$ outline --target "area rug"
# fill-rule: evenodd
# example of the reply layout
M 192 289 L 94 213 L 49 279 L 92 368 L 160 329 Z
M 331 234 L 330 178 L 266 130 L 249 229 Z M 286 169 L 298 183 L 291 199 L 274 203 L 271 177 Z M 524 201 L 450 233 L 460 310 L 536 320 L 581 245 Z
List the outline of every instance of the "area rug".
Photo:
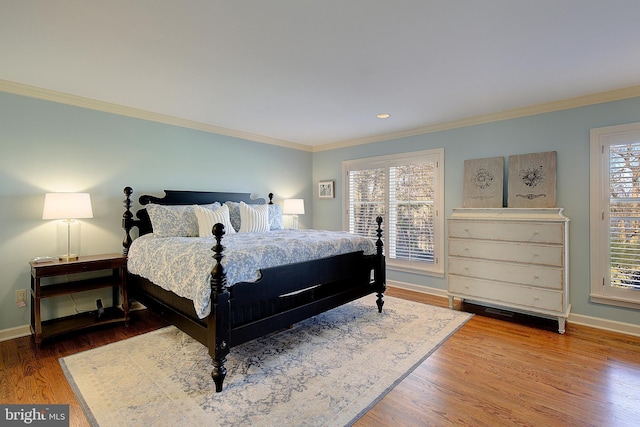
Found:
M 60 359 L 62 367 L 92 426 L 342 426 L 352 424 L 397 384 L 470 318 L 470 314 L 385 296 L 384 313 L 378 313 L 374 296 L 369 296 L 307 320 L 287 329 L 233 348 L 225 365 L 228 371 L 223 392 L 215 393 L 211 375 L 211 360 L 205 347 L 172 326 Z

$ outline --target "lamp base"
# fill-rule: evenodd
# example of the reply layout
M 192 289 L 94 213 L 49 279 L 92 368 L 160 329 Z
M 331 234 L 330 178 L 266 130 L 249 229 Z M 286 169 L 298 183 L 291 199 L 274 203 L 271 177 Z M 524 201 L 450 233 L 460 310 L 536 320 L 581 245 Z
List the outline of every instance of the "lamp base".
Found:
M 60 261 L 74 261 L 78 259 L 80 251 L 80 222 L 72 219 L 70 220 L 63 220 L 58 222 L 57 229 L 57 256 Z

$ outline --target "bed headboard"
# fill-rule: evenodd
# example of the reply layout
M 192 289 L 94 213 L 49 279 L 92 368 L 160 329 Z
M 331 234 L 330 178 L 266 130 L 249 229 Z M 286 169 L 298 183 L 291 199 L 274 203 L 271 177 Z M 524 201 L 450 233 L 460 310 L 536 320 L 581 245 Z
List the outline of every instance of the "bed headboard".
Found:
M 165 205 L 181 205 L 208 204 L 216 202 L 223 203 L 227 201 L 240 202 L 244 202 L 248 204 L 266 204 L 265 198 L 260 198 L 252 199 L 250 193 L 216 192 L 171 190 L 164 190 L 165 195 L 162 197 L 158 197 L 151 195 L 141 195 L 138 200 L 141 207 L 150 203 Z M 134 216 L 131 210 L 132 202 L 133 188 L 125 186 L 124 193 L 126 197 L 124 201 L 125 211 L 123 215 L 122 226 L 125 230 L 125 237 L 123 241 L 123 253 L 126 255 L 131 244 L 132 240 L 130 233 L 133 228 L 137 227 L 140 235 L 151 233 L 152 229 L 150 218 L 145 208 L 139 209 Z M 269 204 L 273 204 L 273 193 L 269 193 Z

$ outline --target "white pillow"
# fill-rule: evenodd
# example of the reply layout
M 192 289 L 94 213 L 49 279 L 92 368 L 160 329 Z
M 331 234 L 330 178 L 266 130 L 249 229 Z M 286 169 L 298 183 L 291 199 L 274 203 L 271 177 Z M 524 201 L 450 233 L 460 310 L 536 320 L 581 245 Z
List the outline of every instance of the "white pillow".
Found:
M 214 210 L 203 208 L 195 204 L 193 207 L 198 222 L 199 234 L 200 237 L 207 237 L 212 236 L 212 226 L 217 223 L 223 223 L 226 234 L 231 234 L 235 233 L 235 230 L 231 224 L 229 216 L 229 209 L 225 204 Z
M 270 229 L 268 205 L 249 205 L 243 202 L 240 202 L 240 211 L 241 223 L 239 232 L 268 232 Z

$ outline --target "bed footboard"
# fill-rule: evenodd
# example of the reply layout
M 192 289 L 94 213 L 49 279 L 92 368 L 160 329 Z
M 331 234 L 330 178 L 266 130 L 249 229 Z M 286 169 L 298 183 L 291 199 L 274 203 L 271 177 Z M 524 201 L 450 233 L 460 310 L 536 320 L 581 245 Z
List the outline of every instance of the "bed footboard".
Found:
M 380 314 L 384 305 L 383 294 L 386 289 L 385 264 L 382 239 L 382 217 L 377 217 L 376 255 L 365 255 L 360 251 L 317 260 L 261 270 L 261 278 L 257 282 L 243 283 L 227 286 L 225 274 L 221 262 L 224 255 L 221 240 L 225 232 L 223 224 L 214 224 L 213 231 L 216 241 L 212 249 L 216 261 L 211 274 L 211 290 L 212 310 L 208 320 L 208 331 L 209 353 L 212 358 L 213 369 L 211 375 L 216 387 L 216 392 L 222 391 L 226 370 L 224 364 L 231 347 L 281 329 L 295 323 L 370 294 L 377 294 L 376 304 Z M 257 318 L 250 315 L 255 305 L 259 305 Z

